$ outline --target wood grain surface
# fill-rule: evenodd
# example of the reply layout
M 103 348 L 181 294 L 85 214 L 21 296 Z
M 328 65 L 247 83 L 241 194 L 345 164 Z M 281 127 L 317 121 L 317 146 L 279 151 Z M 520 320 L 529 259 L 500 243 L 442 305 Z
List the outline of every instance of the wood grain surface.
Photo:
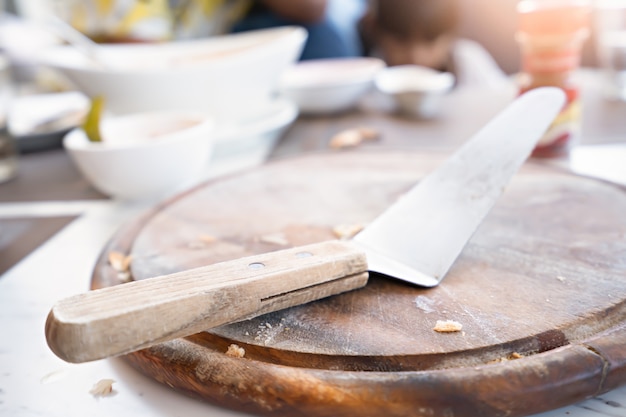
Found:
M 264 415 L 339 416 L 430 416 L 435 415 L 522 416 L 570 404 L 626 384 L 626 190 L 615 185 L 580 177 L 545 166 L 528 163 L 521 169 L 440 286 L 428 290 L 373 274 L 365 288 L 154 346 L 125 357 L 140 371 L 179 390 L 226 407 Z M 443 154 L 379 149 L 309 155 L 275 162 L 248 172 L 211 182 L 163 204 L 121 229 L 106 247 L 94 271 L 93 288 L 119 284 L 117 273 L 106 263 L 107 252 L 115 250 L 132 255 L 132 276 L 137 280 L 240 257 L 334 238 L 337 225 L 365 225 L 443 160 Z M 462 331 L 442 334 L 433 330 L 437 320 L 452 320 L 462 325 Z M 232 343 L 246 350 L 243 358 L 225 354 Z
M 336 239 L 217 263 L 175 273 L 103 288 L 68 297 L 56 303 L 47 317 L 45 328 L 48 345 L 56 355 L 69 362 L 85 362 L 129 353 L 166 341 L 195 334 L 206 329 L 241 321 L 279 310 L 321 299 L 365 286 L 368 281 L 366 254 L 354 245 Z

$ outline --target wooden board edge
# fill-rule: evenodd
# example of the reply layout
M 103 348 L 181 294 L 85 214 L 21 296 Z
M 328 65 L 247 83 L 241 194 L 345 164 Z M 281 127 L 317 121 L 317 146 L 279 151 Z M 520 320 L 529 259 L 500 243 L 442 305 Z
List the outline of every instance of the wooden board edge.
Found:
M 179 339 L 123 357 L 130 365 L 142 373 L 181 392 L 229 409 L 269 416 L 287 415 L 300 416 L 399 416 L 466 415 L 490 417 L 508 416 L 513 417 L 538 413 L 572 404 L 595 396 L 619 384 L 619 378 L 613 380 L 608 366 L 626 369 L 626 357 L 615 348 L 611 361 L 584 345 L 570 345 L 547 352 L 502 363 L 434 371 L 384 372 L 352 372 L 289 367 L 251 360 L 244 357 L 233 357 L 222 351 L 210 351 L 187 340 Z M 623 328 L 619 338 L 626 338 Z

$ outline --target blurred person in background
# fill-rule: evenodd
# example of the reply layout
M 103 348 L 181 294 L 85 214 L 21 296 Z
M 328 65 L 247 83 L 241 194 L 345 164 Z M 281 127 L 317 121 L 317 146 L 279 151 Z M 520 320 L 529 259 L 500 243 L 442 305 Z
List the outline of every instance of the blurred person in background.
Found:
M 390 66 L 403 65 L 419 65 L 442 71 L 448 71 L 456 75 L 457 85 L 478 85 L 498 87 L 507 82 L 507 77 L 487 51 L 479 43 L 458 37 L 457 30 L 459 23 L 459 7 L 458 0 L 370 0 L 367 10 L 359 24 L 364 46 L 365 54 L 380 57 Z
M 344 57 L 360 55 L 360 48 L 351 43 L 346 34 L 337 23 L 337 18 L 343 14 L 347 20 L 349 17 L 343 8 L 333 9 L 335 15 L 331 17 L 330 8 L 332 0 L 260 0 L 254 2 L 246 15 L 234 25 L 233 31 L 236 32 L 289 25 L 296 25 L 303 26 L 308 32 L 308 38 L 301 56 L 301 60 Z M 335 0 L 334 4 L 338 5 L 342 2 L 348 4 L 349 0 Z

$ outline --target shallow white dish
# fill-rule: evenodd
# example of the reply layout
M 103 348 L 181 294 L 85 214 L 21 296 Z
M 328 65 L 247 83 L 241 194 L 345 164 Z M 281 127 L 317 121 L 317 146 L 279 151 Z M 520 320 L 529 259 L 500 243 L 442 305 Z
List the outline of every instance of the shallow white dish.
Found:
M 287 70 L 281 79 L 280 90 L 283 95 L 293 100 L 298 106 L 301 113 L 310 114 L 324 114 L 345 111 L 354 107 L 363 95 L 371 89 L 376 75 L 385 65 L 381 59 L 363 57 L 365 58 L 341 58 L 312 60 L 300 62 Z
M 451 90 L 455 82 L 455 76 L 450 73 L 437 71 L 433 69 L 416 65 L 404 65 L 385 68 L 376 76 L 375 85 L 379 91 L 390 96 L 394 99 L 396 108 L 400 113 L 421 118 L 432 118 L 438 114 L 442 97 Z
M 158 44 L 128 44 L 104 45 L 100 47 L 103 61 L 114 63 L 112 69 L 100 68 L 71 46 L 51 48 L 40 55 L 40 63 L 58 71 L 76 85 L 77 89 L 91 97 L 102 95 L 106 98 L 106 110 L 115 114 L 171 109 L 203 110 L 217 117 L 238 112 L 243 103 L 269 100 L 276 89 L 282 72 L 298 59 L 308 33 L 301 27 L 282 27 L 221 36 L 198 40 L 180 41 Z
M 215 144 L 211 164 L 211 170 L 214 174 L 218 171 L 225 172 L 261 164 L 266 160 L 284 133 L 298 116 L 298 108 L 292 101 L 284 98 L 277 98 L 269 103 L 247 109 L 238 116 L 218 121 L 214 138 Z
M 15 140 L 16 145 L 21 153 L 34 152 L 56 148 L 61 148 L 63 137 L 72 129 L 79 125 L 83 120 L 89 109 L 89 99 L 80 92 L 68 92 L 33 94 L 18 96 L 13 98 L 7 118 L 7 126 L 9 133 Z
M 214 144 L 212 137 L 214 130 L 214 122 L 204 114 L 197 113 L 168 111 L 162 112 L 136 113 L 132 115 L 106 118 L 101 123 L 102 142 L 90 142 L 82 128 L 73 129 L 64 137 L 63 145 L 81 172 L 94 188 L 107 195 L 118 199 L 131 200 L 160 199 L 194 184 L 201 179 L 209 161 Z

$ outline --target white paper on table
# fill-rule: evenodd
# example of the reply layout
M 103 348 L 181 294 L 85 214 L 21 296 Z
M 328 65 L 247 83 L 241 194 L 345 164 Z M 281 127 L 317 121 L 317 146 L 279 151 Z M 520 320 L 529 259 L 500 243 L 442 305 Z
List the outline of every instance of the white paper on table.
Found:
M 610 144 L 583 146 L 575 148 L 571 151 L 569 163 L 569 168 L 576 173 L 593 177 L 621 184 L 626 186 L 626 143 L 621 143 L 617 144 Z

